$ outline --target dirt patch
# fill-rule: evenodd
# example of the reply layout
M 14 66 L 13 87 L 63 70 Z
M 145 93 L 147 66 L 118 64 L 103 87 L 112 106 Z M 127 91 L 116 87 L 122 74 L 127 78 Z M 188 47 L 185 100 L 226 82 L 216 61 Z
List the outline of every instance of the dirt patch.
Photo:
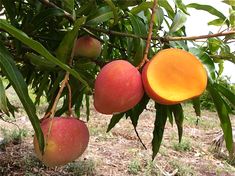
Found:
M 182 143 L 178 145 L 178 137 L 176 125 L 172 126 L 168 122 L 165 129 L 163 142 L 158 155 L 152 163 L 151 156 L 151 143 L 155 117 L 154 111 L 146 111 L 141 115 L 137 130 L 141 138 L 148 149 L 145 150 L 137 138 L 129 119 L 123 119 L 108 133 L 105 131 L 112 116 L 102 115 L 91 109 L 91 117 L 88 124 L 91 136 L 88 148 L 82 157 L 76 161 L 62 167 L 50 168 L 45 167 L 35 156 L 33 151 L 32 138 L 33 131 L 27 117 L 21 114 L 17 114 L 17 118 L 15 122 L 21 128 L 28 129 L 27 137 L 23 137 L 21 141 L 17 145 L 10 142 L 4 146 L 0 153 L 0 175 L 87 175 L 110 176 L 139 175 L 165 175 L 169 174 L 176 175 L 227 175 L 231 176 L 235 175 L 235 168 L 227 163 L 226 159 L 215 157 L 210 150 L 212 140 L 220 130 L 218 116 L 213 112 L 203 111 L 202 116 L 198 121 L 190 105 L 184 106 L 185 112 L 184 133 Z M 0 126 L 10 131 L 17 130 L 17 126 L 1 121 Z M 0 137 L 3 139 L 7 136 L 1 132 Z M 81 118 L 85 118 L 85 113 L 81 113 Z M 235 118 L 232 117 L 234 125 Z

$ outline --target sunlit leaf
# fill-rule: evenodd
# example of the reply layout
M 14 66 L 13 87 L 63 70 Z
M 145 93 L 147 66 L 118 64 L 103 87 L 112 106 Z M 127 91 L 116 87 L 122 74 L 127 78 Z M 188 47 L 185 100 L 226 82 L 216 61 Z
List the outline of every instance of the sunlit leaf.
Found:
M 173 20 L 173 22 L 170 28 L 170 32 L 172 33 L 177 31 L 178 30 L 182 27 L 183 27 L 187 19 L 186 15 L 179 10 L 176 14 Z
M 153 2 L 143 2 L 137 6 L 133 8 L 132 8 L 130 12 L 133 14 L 137 14 L 141 12 L 142 11 L 144 11 L 152 8 L 153 6 Z

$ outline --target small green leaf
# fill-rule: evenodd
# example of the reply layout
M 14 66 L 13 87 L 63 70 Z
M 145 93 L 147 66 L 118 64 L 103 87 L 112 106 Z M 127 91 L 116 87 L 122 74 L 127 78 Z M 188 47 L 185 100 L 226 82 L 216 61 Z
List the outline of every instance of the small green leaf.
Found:
M 164 19 L 164 12 L 162 8 L 158 7 L 156 10 L 157 27 L 158 26 L 159 28 L 162 24 Z
M 122 119 L 120 118 L 124 118 L 122 117 L 126 114 L 124 113 L 119 113 L 121 114 L 117 114 L 113 115 L 108 126 L 107 132 L 108 132 Z
M 152 155 L 152 159 L 154 159 L 158 152 L 160 148 L 160 147 L 163 137 L 164 130 L 167 118 L 167 106 L 155 103 L 156 113 L 155 121 L 154 126 L 153 136 L 152 143 L 152 150 L 153 154 Z
M 193 98 L 192 101 L 194 110 L 196 114 L 196 116 L 199 116 L 200 118 L 201 114 L 200 101 L 200 97 L 195 97 L 197 98 Z
M 163 7 L 166 11 L 170 19 L 173 19 L 174 17 L 174 10 L 173 9 L 167 0 L 161 0 L 159 1 L 158 2 L 159 6 Z
M 208 22 L 208 25 L 218 26 L 222 26 L 223 25 L 225 21 L 224 20 L 219 18 L 220 19 L 211 20 L 213 21 Z
M 182 10 L 185 14 L 189 15 L 188 11 L 187 13 L 187 9 L 186 5 L 181 1 L 183 0 L 177 0 L 175 1 L 177 6 L 180 10 Z
M 5 114 L 9 116 L 9 111 L 7 105 L 7 98 L 5 93 L 5 89 L 2 81 L 2 77 L 0 77 L 0 110 L 4 112 Z
M 31 64 L 39 68 L 44 69 L 51 69 L 55 67 L 56 65 L 53 63 L 45 59 L 44 57 L 37 55 L 36 54 L 27 52 L 25 55 L 25 58 L 30 60 Z
M 2 71 L 10 82 L 17 94 L 28 116 L 35 131 L 37 138 L 39 142 L 40 149 L 43 153 L 44 145 L 44 139 L 42 131 L 40 127 L 39 119 L 38 118 L 36 114 L 36 110 L 35 106 L 30 98 L 28 93 L 27 86 L 22 75 L 18 69 L 17 68 L 11 55 L 4 45 L 0 42 L 0 66 Z
M 223 0 L 223 2 L 229 5 L 234 6 L 235 6 L 235 1 L 233 0 Z
M 178 10 L 173 20 L 173 22 L 170 28 L 170 33 L 176 32 L 177 31 L 182 27 L 183 27 L 187 19 L 186 15 L 179 10 L 179 12 Z
M 137 6 L 131 9 L 130 12 L 135 15 L 141 12 L 141 11 L 145 11 L 153 7 L 153 2 L 143 2 L 141 3 Z
M 76 20 L 74 26 L 72 30 L 67 32 L 67 33 L 64 37 L 59 46 L 57 49 L 56 54 L 57 58 L 64 63 L 66 63 L 71 57 L 71 53 L 73 49 L 74 43 L 81 25 L 85 23 L 86 18 L 84 17 L 83 17 Z
M 66 0 L 61 2 L 65 3 L 64 4 L 64 9 L 70 13 L 72 14 L 74 9 L 74 0 Z
M 65 15 L 63 10 L 58 8 L 51 8 L 44 10 L 39 13 L 35 16 L 33 18 L 31 22 L 32 25 L 33 23 L 33 30 L 35 30 L 39 28 L 39 26 L 40 28 L 42 24 L 44 24 L 47 19 L 52 18 L 56 16 L 63 16 Z
M 87 24 L 90 25 L 96 25 L 107 21 L 113 18 L 114 18 L 114 16 L 113 12 L 110 8 L 109 6 L 106 6 L 102 7 L 98 9 L 97 10 L 95 13 L 90 16 L 88 16 L 87 20 Z
M 234 108 L 235 108 L 235 93 L 230 90 L 229 88 L 225 87 L 222 85 L 215 83 L 216 89 L 225 97 L 226 97 L 227 100 L 231 103 Z
M 171 106 L 172 111 L 174 115 L 175 121 L 178 129 L 179 143 L 181 142 L 183 131 L 183 123 L 184 117 L 183 110 L 181 104 L 179 104 Z
M 109 6 L 111 8 L 113 12 L 114 20 L 114 24 L 112 25 L 116 25 L 118 22 L 119 17 L 118 16 L 118 9 L 112 1 L 113 0 L 104 0 Z
M 215 85 L 210 82 L 209 81 L 207 88 L 212 98 L 216 108 L 216 110 L 218 114 L 220 120 L 220 124 L 223 131 L 226 145 L 227 150 L 229 151 L 230 155 L 232 155 L 233 151 L 233 142 L 232 129 L 231 122 L 229 116 L 228 111 L 225 104 L 223 99 L 218 92 L 215 87 Z

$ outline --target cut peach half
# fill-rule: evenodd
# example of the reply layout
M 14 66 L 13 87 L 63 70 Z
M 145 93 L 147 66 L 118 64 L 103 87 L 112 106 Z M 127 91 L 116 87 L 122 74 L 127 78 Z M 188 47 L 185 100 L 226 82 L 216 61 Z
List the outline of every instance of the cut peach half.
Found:
M 179 49 L 172 49 L 164 49 L 159 52 L 145 65 L 142 73 L 142 77 L 145 90 L 149 97 L 161 104 L 170 105 L 177 104 L 189 99 L 199 96 L 203 93 L 206 88 L 207 84 L 207 73 L 204 67 L 200 61 L 192 54 L 186 51 Z

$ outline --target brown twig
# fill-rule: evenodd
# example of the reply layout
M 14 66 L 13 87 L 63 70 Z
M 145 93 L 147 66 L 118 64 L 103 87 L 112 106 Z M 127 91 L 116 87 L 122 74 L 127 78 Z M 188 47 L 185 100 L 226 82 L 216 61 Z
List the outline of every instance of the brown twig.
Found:
M 66 85 L 68 89 L 68 115 L 71 116 L 72 114 L 72 94 L 71 87 L 68 81 L 66 84 Z
M 51 7 L 59 9 L 64 12 L 64 17 L 68 19 L 69 21 L 73 23 L 75 20 L 73 16 L 71 14 L 57 6 L 57 5 L 53 3 L 48 0 L 39 0 L 41 3 L 49 7 Z
M 195 36 L 185 36 L 181 37 L 169 36 L 162 37 L 158 36 L 153 36 L 152 35 L 151 40 L 159 40 L 165 42 L 173 41 L 188 40 L 193 40 L 204 39 L 217 37 L 231 35 L 235 34 L 235 30 L 231 30 L 231 31 L 215 33 L 216 34 L 211 34 Z M 115 35 L 132 38 L 135 38 L 147 40 L 147 38 L 146 36 L 142 36 L 128 33 L 120 32 L 111 30 L 107 30 L 102 28 L 93 27 L 85 25 L 84 27 L 87 28 L 91 29 L 90 30 L 99 32 L 104 33 L 110 35 Z
M 157 0 L 154 0 L 153 6 L 152 8 L 151 21 L 150 19 L 149 30 L 148 35 L 146 43 L 146 46 L 143 58 L 139 65 L 138 64 L 137 69 L 140 69 L 145 63 L 146 62 L 148 61 L 148 54 L 151 41 L 152 36 L 153 24 L 154 18 L 156 11 L 157 4 Z

